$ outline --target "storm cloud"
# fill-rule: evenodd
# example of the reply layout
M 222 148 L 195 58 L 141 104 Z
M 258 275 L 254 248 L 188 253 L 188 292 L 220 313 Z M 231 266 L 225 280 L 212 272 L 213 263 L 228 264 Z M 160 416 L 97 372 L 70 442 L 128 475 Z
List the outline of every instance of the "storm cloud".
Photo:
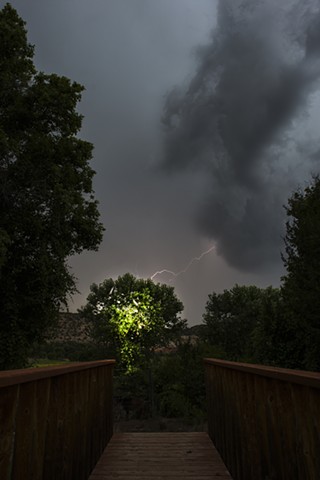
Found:
M 318 171 L 320 148 L 319 141 L 320 96 L 318 92 L 318 19 L 319 1 L 271 0 L 245 2 L 222 0 L 218 9 L 216 0 L 31 0 L 10 0 L 26 23 L 29 41 L 35 45 L 35 61 L 37 69 L 66 76 L 86 86 L 78 111 L 84 116 L 81 138 L 94 143 L 94 187 L 106 233 L 98 252 L 89 252 L 70 259 L 71 268 L 78 280 L 79 293 L 70 302 L 70 309 L 75 310 L 85 303 L 90 284 L 129 272 L 147 279 L 163 269 L 181 273 L 190 262 L 217 244 L 218 256 L 215 249 L 191 265 L 186 272 L 174 278 L 166 273 L 156 276 L 155 281 L 171 282 L 185 306 L 184 315 L 191 324 L 200 322 L 209 293 L 231 288 L 235 284 L 278 285 L 283 271 L 280 253 L 283 243 L 285 213 L 283 207 L 290 193 Z
M 166 97 L 163 120 L 166 131 L 165 155 L 162 167 L 171 174 L 188 170 L 202 174 L 205 186 L 197 201 L 195 223 L 200 232 L 216 242 L 218 252 L 233 266 L 241 270 L 254 271 L 267 264 L 278 262 L 284 231 L 284 211 L 282 207 L 291 191 L 314 169 L 319 144 L 304 145 L 303 136 L 307 134 L 305 118 L 308 111 L 310 96 L 318 92 L 320 73 L 320 17 L 319 2 L 289 1 L 284 2 L 248 0 L 221 0 L 218 6 L 217 25 L 207 46 L 197 49 L 197 71 L 189 83 L 173 89 Z

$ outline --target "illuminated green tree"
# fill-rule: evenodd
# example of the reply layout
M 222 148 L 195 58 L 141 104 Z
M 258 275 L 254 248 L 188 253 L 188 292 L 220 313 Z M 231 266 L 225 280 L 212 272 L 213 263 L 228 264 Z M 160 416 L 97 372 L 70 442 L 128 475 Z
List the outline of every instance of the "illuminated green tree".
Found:
M 154 302 L 149 292 L 132 292 L 127 296 L 117 296 L 118 300 L 111 308 L 111 312 L 110 323 L 111 327 L 118 338 L 120 353 L 122 361 L 127 365 L 129 370 L 133 369 L 135 365 L 149 353 L 154 344 L 157 334 L 163 329 L 163 318 L 161 318 L 161 308 L 160 303 Z
M 109 351 L 113 351 L 127 371 L 131 372 L 150 356 L 151 351 L 157 346 L 165 345 L 171 340 L 175 339 L 186 325 L 186 321 L 181 319 L 179 315 L 183 309 L 183 305 L 176 296 L 173 288 L 163 284 L 156 284 L 149 279 L 137 279 L 132 275 L 128 273 L 115 280 L 109 278 L 99 285 L 93 284 L 85 306 L 80 310 L 80 314 L 90 322 L 91 335 L 98 341 L 104 344 Z

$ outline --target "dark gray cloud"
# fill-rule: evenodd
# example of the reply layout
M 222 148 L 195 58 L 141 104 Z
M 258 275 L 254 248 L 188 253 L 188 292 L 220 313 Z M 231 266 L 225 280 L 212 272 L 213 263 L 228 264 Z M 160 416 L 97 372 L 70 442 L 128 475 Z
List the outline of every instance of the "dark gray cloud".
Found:
M 84 117 L 81 136 L 94 144 L 93 166 L 96 171 L 94 185 L 106 231 L 99 252 L 89 253 L 70 259 L 81 293 L 69 304 L 72 311 L 84 303 L 91 284 L 129 271 L 146 278 L 162 268 L 180 272 L 192 258 L 209 249 L 214 241 L 218 241 L 219 256 L 212 252 L 171 283 L 186 306 L 185 315 L 191 323 L 199 323 L 209 293 L 231 287 L 236 283 L 264 286 L 278 283 L 281 272 L 280 252 L 283 216 L 282 207 L 289 191 L 308 177 L 310 164 L 315 170 L 320 147 L 317 143 L 320 103 L 316 92 L 309 96 L 308 116 L 301 113 L 313 80 L 306 80 L 296 106 L 277 128 L 266 135 L 262 127 L 269 122 L 259 123 L 259 108 L 266 108 L 260 98 L 270 82 L 276 84 L 303 62 L 306 44 L 306 24 L 317 18 L 310 2 L 285 1 L 285 7 L 280 6 L 273 0 L 260 1 L 261 14 L 254 8 L 238 2 L 223 2 L 231 9 L 220 13 L 218 30 L 210 42 L 210 31 L 216 28 L 216 0 L 11 0 L 12 4 L 26 21 L 30 41 L 35 44 L 35 61 L 38 69 L 68 76 L 86 87 L 79 108 Z M 169 117 L 182 127 L 173 131 L 167 156 L 167 169 L 180 170 L 178 175 L 168 175 L 158 169 L 163 146 L 161 120 L 165 94 L 172 86 L 186 84 L 189 95 L 183 97 L 180 87 L 170 97 Z M 262 57 L 256 48 L 256 71 L 250 61 L 250 41 L 259 29 Z M 263 147 L 250 144 L 250 130 L 246 130 L 243 119 L 254 127 L 265 143 Z M 241 137 L 246 139 L 251 158 L 246 169 L 236 162 L 236 152 L 245 159 Z M 309 32 L 308 58 L 316 57 L 318 29 Z M 233 123 L 242 133 L 233 138 L 231 126 L 222 110 L 235 113 Z M 241 66 L 254 71 L 251 84 L 240 85 L 248 76 Z M 231 42 L 235 29 L 239 30 L 238 53 Z M 236 83 L 232 71 L 240 79 L 238 90 L 227 89 L 228 83 Z M 313 60 L 303 66 L 310 79 L 315 64 Z M 248 103 L 236 99 L 236 92 L 241 90 L 248 98 Z M 263 257 L 268 263 L 257 272 L 252 273 Z M 259 78 L 262 83 L 250 100 L 249 95 Z M 223 143 L 216 126 L 219 122 L 224 129 Z M 231 267 L 230 263 L 247 268 L 247 272 Z M 162 275 L 155 280 L 170 281 L 170 276 Z M 224 58 L 229 59 L 223 76 Z M 222 90 L 219 99 L 213 87 Z M 307 168 L 303 158 L 311 158 Z M 298 76 L 293 82 L 305 81 Z
M 196 224 L 201 232 L 217 241 L 217 250 L 232 266 L 251 271 L 271 262 L 278 262 L 283 232 L 283 212 L 281 207 L 297 178 L 297 172 L 292 172 L 294 157 L 288 170 L 285 159 L 292 141 L 293 122 L 306 110 L 308 97 L 319 87 L 320 69 L 320 15 L 318 2 L 291 1 L 283 2 L 248 0 L 221 0 L 218 9 L 218 22 L 209 45 L 198 51 L 198 69 L 188 85 L 173 89 L 167 97 L 163 119 L 167 132 L 164 168 L 170 171 L 190 169 L 202 171 L 207 177 L 204 199 L 200 199 L 196 216 Z M 306 171 L 308 167 L 308 156 L 304 165 Z

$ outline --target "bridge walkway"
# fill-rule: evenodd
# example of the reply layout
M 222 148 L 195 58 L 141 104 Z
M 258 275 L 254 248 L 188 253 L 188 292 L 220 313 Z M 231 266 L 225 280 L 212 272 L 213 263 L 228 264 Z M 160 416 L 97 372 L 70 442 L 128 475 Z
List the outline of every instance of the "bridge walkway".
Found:
M 201 432 L 190 432 L 174 433 L 163 432 L 159 433 L 120 433 L 114 434 L 88 480 L 183 480 L 232 480 L 232 479 L 218 452 L 215 448 L 207 433 Z

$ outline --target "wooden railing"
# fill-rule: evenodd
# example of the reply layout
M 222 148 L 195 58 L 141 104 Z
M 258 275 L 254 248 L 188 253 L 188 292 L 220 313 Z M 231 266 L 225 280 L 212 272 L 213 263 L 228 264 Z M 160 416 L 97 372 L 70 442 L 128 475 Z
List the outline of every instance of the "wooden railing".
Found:
M 320 374 L 315 373 L 268 367 L 210 359 L 205 359 L 209 434 L 235 480 L 287 480 L 291 479 L 308 480 L 318 480 L 320 476 Z
M 6 371 L 0 373 L 0 480 L 86 480 L 112 435 L 113 428 L 112 413 L 112 373 L 114 364 L 114 360 L 96 361 L 97 362 L 77 363 L 54 367 Z

